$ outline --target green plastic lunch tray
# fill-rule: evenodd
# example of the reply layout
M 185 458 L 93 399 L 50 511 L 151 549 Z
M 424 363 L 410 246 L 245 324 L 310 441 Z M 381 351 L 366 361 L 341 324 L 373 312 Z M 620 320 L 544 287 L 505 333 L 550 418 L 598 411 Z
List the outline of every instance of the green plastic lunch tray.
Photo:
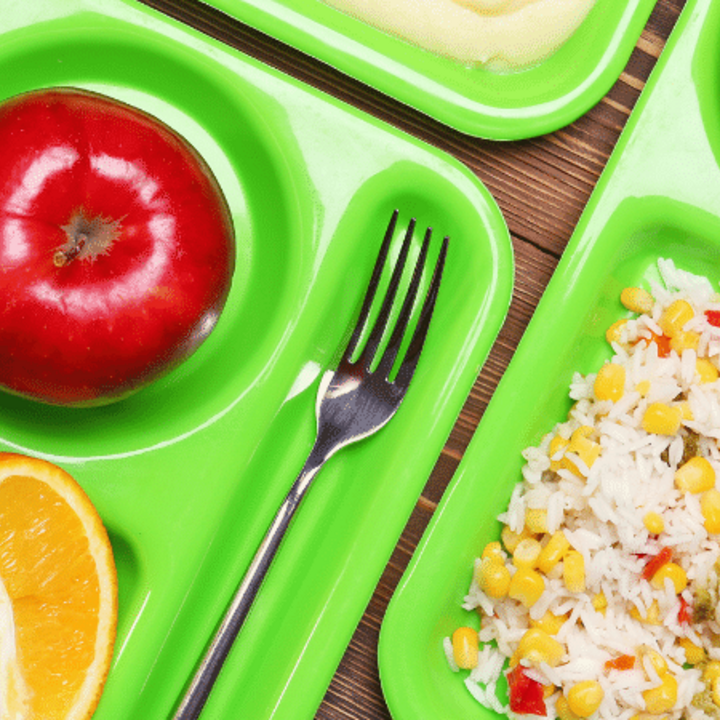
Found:
M 473 68 L 423 50 L 326 5 L 320 0 L 204 0 L 206 4 L 318 59 L 350 76 L 463 133 L 495 140 L 512 140 L 532 137 L 554 131 L 574 121 L 601 100 L 623 71 L 654 5 L 656 0 L 598 0 L 583 24 L 557 52 L 543 62 L 519 72 L 499 73 L 480 67 Z
M 119 572 L 119 626 L 114 661 L 95 720 L 163 719 L 170 715 L 268 524 L 303 463 L 313 441 L 315 398 L 320 376 L 335 360 L 353 325 L 392 209 L 400 209 L 400 226 L 416 216 L 419 227 L 432 226 L 437 239 L 450 235 L 449 257 L 428 340 L 410 391 L 398 414 L 379 434 L 336 455 L 321 473 L 298 513 L 202 718 L 295 719 L 312 718 L 504 319 L 512 293 L 513 263 L 509 234 L 496 204 L 474 175 L 453 159 L 131 0 L 36 0 L 4 7 L 0 19 L 0 99 L 43 86 L 77 86 L 105 93 L 152 113 L 184 135 L 209 162 L 228 198 L 237 232 L 237 269 L 228 303 L 213 334 L 194 356 L 166 377 L 120 403 L 90 410 L 49 407 L 0 393 L 0 448 L 44 457 L 66 468 L 84 486 L 108 527 Z
M 487 542 L 500 536 L 496 516 L 506 508 L 514 486 L 521 477 L 522 449 L 538 443 L 570 410 L 569 387 L 574 372 L 595 372 L 611 354 L 604 331 L 614 321 L 628 314 L 618 301 L 622 288 L 659 280 L 656 263 L 658 257 L 671 258 L 678 267 L 720 282 L 720 71 L 720 3 L 713 0 L 689 0 L 606 167 L 510 365 L 488 407 L 474 437 L 391 602 L 381 629 L 379 656 L 382 684 L 391 712 L 396 720 L 448 720 L 452 718 L 491 718 L 495 714 L 477 704 L 464 685 L 463 673 L 455 674 L 448 668 L 441 641 L 460 625 L 473 622 L 473 615 L 460 608 L 472 578 L 473 562 Z

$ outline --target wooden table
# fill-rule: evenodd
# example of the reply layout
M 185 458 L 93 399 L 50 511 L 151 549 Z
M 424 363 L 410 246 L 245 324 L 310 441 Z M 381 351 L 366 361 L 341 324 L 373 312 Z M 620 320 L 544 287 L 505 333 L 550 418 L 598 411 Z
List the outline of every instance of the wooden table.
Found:
M 498 143 L 471 138 L 444 126 L 306 56 L 212 10 L 193 0 L 142 0 L 149 5 L 346 102 L 353 105 L 455 156 L 472 170 L 493 194 L 508 223 L 515 253 L 516 281 L 512 303 L 504 326 L 462 410 L 447 443 L 378 584 L 372 598 L 317 713 L 318 720 L 389 720 L 391 716 L 384 702 L 378 674 L 376 648 L 382 618 L 392 594 L 466 448 L 488 402 L 511 357 L 608 158 L 684 4 L 684 0 L 659 0 L 621 78 L 598 105 L 571 125 L 552 134 L 520 142 Z

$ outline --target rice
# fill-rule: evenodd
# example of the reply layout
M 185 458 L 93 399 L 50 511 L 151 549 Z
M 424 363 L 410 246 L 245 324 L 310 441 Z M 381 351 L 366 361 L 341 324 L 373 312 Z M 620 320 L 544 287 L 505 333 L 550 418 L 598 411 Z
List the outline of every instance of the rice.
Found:
M 522 477 L 499 520 L 504 524 L 502 543 L 490 543 L 475 563 L 474 577 L 462 606 L 481 619 L 476 641 L 453 652 L 453 638 L 443 640 L 452 670 L 471 669 L 464 682 L 479 703 L 500 714 L 569 719 L 577 716 L 629 720 L 642 713 L 674 720 L 720 720 L 720 513 L 717 474 L 720 469 L 720 298 L 708 280 L 677 268 L 671 260 L 658 260 L 661 283 L 623 293 L 622 301 L 634 315 L 608 332 L 614 357 L 595 374 L 573 376 L 569 392 L 574 404 L 566 422 L 557 424 L 538 446 L 525 449 Z M 497 688 L 509 685 L 509 705 L 498 699 Z

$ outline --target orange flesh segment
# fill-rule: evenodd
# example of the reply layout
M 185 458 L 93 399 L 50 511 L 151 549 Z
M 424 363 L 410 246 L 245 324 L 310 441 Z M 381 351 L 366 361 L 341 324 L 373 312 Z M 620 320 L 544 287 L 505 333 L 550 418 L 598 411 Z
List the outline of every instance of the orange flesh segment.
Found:
M 12 601 L 17 639 L 18 657 L 25 682 L 30 691 L 30 717 L 46 720 L 63 720 L 72 708 L 96 653 L 101 594 L 96 562 L 91 553 L 86 529 L 77 513 L 60 494 L 46 483 L 33 477 L 12 475 L 0 481 L 0 576 Z

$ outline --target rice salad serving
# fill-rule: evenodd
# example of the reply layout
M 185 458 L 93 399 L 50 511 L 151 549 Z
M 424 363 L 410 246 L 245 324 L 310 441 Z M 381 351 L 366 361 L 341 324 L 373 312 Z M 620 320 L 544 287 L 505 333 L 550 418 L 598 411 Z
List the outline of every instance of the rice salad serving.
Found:
M 443 641 L 452 670 L 468 670 L 464 683 L 479 702 L 500 714 L 568 719 L 589 717 L 625 720 L 720 720 L 720 613 L 718 609 L 720 566 L 720 385 L 720 298 L 709 281 L 659 259 L 660 282 L 648 288 L 625 288 L 620 299 L 633 316 L 614 323 L 606 333 L 614 356 L 592 375 L 575 374 L 570 387 L 571 411 L 538 445 L 524 450 L 523 476 L 499 520 L 503 524 L 500 541 L 488 543 L 477 560 L 463 608 L 481 617 Z

